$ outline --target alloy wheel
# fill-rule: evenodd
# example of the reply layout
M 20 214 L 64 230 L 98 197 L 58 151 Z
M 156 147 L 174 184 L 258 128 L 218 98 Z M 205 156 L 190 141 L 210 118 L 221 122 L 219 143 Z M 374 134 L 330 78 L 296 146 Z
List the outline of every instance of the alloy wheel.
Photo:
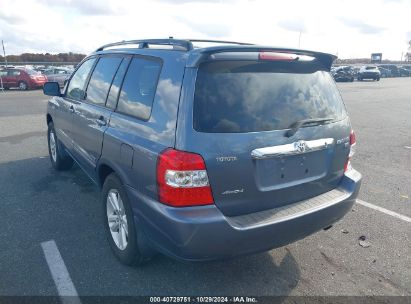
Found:
M 19 89 L 22 90 L 26 90 L 27 88 L 27 84 L 24 82 L 20 82 L 19 85 Z
M 108 224 L 112 238 L 118 249 L 123 250 L 127 247 L 128 241 L 128 227 L 127 218 L 125 212 L 125 208 L 119 192 L 119 191 L 115 189 L 110 189 L 107 195 L 106 205 L 107 217 Z
M 57 153 L 56 140 L 55 135 L 53 131 L 50 131 L 49 136 L 49 143 L 50 151 L 53 162 L 56 162 L 57 160 Z

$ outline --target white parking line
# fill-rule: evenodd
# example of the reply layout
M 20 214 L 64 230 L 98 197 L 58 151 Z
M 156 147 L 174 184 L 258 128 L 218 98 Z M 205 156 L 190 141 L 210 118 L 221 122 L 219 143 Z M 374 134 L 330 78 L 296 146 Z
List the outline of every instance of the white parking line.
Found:
M 42 248 L 48 265 L 59 295 L 63 304 L 81 304 L 80 298 L 78 296 L 77 292 L 68 272 L 67 269 L 54 240 L 52 240 L 41 243 Z
M 411 218 L 392 211 L 378 206 L 372 204 L 358 199 L 355 201 L 359 204 L 367 207 L 381 212 L 389 215 L 407 222 L 411 223 Z

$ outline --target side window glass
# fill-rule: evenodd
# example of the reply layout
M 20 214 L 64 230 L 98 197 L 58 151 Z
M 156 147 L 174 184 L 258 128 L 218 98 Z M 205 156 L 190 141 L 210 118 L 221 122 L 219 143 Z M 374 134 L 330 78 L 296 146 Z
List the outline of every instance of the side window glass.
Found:
M 86 81 L 88 77 L 96 59 L 95 58 L 91 58 L 83 63 L 73 76 L 68 86 L 67 93 L 67 97 L 75 99 L 82 99 L 84 95 L 84 91 L 86 83 Z
M 9 70 L 8 73 L 9 76 L 18 76 L 20 75 L 20 71 L 18 70 Z
M 130 61 L 130 57 L 125 57 L 121 63 L 119 67 L 112 83 L 106 104 L 106 107 L 113 109 L 115 109 L 121 85 L 128 66 Z
M 121 62 L 122 58 L 120 57 L 101 57 L 98 62 L 91 76 L 87 90 L 86 99 L 89 102 L 100 105 L 105 105 L 106 100 L 109 89 L 115 74 Z
M 139 58 L 133 58 L 127 71 L 120 94 L 117 110 L 119 112 L 131 115 L 141 119 L 146 120 L 150 117 L 152 105 L 156 90 L 159 75 L 161 68 L 161 62 L 156 60 L 151 60 Z

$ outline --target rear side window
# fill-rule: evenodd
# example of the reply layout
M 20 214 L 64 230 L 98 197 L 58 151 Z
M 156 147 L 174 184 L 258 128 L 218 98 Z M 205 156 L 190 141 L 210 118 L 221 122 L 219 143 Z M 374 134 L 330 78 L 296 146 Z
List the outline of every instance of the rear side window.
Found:
M 109 91 L 111 83 L 118 68 L 122 60 L 122 57 L 103 57 L 99 59 L 99 60 L 91 76 L 87 90 L 87 95 L 86 100 L 92 103 L 104 106 L 106 101 L 107 95 Z
M 17 70 L 9 70 L 8 72 L 8 76 L 17 76 L 21 75 L 21 71 Z
M 336 120 L 340 120 L 346 116 L 345 108 L 335 84 L 329 73 L 313 63 L 292 63 L 245 61 L 216 61 L 201 64 L 198 71 L 194 97 L 193 118 L 194 129 L 200 132 L 219 133 L 254 132 L 287 129 L 295 122 L 303 119 L 332 117 Z
M 152 105 L 156 90 L 158 80 L 161 69 L 161 63 L 159 60 L 145 59 L 138 57 L 132 59 L 123 83 L 117 107 L 117 111 L 126 114 L 130 115 L 146 121 L 150 117 Z
M 109 94 L 106 102 L 106 106 L 111 109 L 115 109 L 117 102 L 118 97 L 122 81 L 127 70 L 128 65 L 130 61 L 130 57 L 125 57 L 122 61 L 117 71 L 111 86 Z
M 85 85 L 86 85 L 86 81 L 88 77 L 96 59 L 95 58 L 91 58 L 82 63 L 82 64 L 77 70 L 70 81 L 67 91 L 67 97 L 75 99 L 82 99 L 84 95 Z

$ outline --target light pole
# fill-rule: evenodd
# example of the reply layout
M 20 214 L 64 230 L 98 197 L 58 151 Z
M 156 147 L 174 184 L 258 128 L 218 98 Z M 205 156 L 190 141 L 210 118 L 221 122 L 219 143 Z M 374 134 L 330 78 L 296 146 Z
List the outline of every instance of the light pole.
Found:
M 6 68 L 7 70 L 8 64 L 7 66 L 7 61 L 6 56 L 4 44 L 3 39 L 2 41 L 2 46 L 3 50 L 4 58 Z
M 4 57 L 6 68 L 7 71 L 7 61 L 5 52 L 4 43 L 2 39 L 2 45 Z M 0 74 L 0 86 L 2 91 L 4 92 L 4 90 L 2 78 Z

